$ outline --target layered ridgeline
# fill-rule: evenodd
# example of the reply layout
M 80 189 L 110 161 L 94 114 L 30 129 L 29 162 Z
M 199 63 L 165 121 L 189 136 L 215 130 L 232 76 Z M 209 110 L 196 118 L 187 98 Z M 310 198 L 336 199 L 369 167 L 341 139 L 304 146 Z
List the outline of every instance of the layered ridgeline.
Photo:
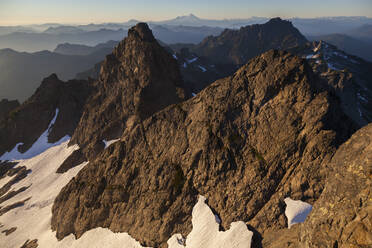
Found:
M 371 228 L 365 220 L 370 214 L 370 184 L 369 160 L 370 138 L 355 143 L 361 136 L 372 137 L 368 130 L 359 132 L 336 153 L 337 148 L 362 124 L 347 111 L 359 112 L 355 105 L 345 107 L 341 96 L 348 87 L 335 87 L 336 81 L 313 66 L 315 62 L 283 51 L 271 50 L 251 60 L 233 75 L 215 82 L 190 99 L 183 82 L 175 58 L 159 45 L 146 24 L 141 23 L 130 29 L 128 37 L 120 43 L 102 65 L 99 79 L 95 82 L 80 81 L 62 82 L 54 75 L 44 81 L 33 97 L 11 112 L 0 132 L 8 152 L 21 142 L 26 144 L 19 151 L 24 151 L 48 130 L 47 137 L 51 144 L 67 134 L 73 136 L 69 144 L 79 144 L 68 147 L 64 144 L 57 146 L 34 158 L 20 163 L 18 191 L 14 192 L 5 184 L 7 194 L 0 197 L 0 222 L 5 223 L 4 232 L 9 233 L 6 243 L 14 239 L 23 242 L 29 239 L 43 247 L 53 241 L 64 247 L 74 247 L 65 243 L 87 244 L 118 241 L 121 232 L 126 232 L 145 246 L 166 247 L 170 237 L 174 247 L 220 246 L 224 247 L 234 243 L 229 241 L 219 242 L 218 224 L 214 223 L 213 230 L 205 226 L 207 235 L 192 245 L 198 227 L 196 217 L 203 218 L 204 196 L 213 213 L 207 207 L 207 218 L 221 224 L 221 229 L 230 231 L 238 247 L 249 247 L 250 235 L 248 229 L 254 232 L 253 246 L 276 247 L 289 247 L 302 242 L 316 247 L 323 244 L 347 244 L 352 236 L 355 245 L 371 244 L 368 238 Z M 314 209 L 304 224 L 305 231 L 285 212 L 293 202 L 289 198 L 313 204 Z M 351 191 L 333 192 L 341 182 L 344 174 L 352 183 Z M 5 174 L 0 170 L 0 186 L 12 175 L 12 165 L 6 164 Z M 333 196 L 329 204 L 325 203 L 330 196 L 344 194 L 343 206 L 332 208 L 339 198 Z M 43 212 L 43 221 L 36 222 L 32 211 Z M 363 165 L 358 168 L 359 160 L 351 166 L 354 150 Z M 337 236 L 344 228 L 352 235 L 342 238 Z M 24 221 L 30 221 L 36 231 L 27 229 Z M 316 238 L 318 230 L 325 232 L 321 240 Z M 129 245 L 140 248 L 139 244 L 122 241 Z M 360 200 L 351 196 L 360 191 Z M 328 219 L 336 221 L 326 222 L 328 212 L 333 214 Z M 334 70 L 327 68 L 327 73 L 331 76 Z M 84 164 L 85 155 L 90 162 Z
M 248 25 L 237 30 L 229 29 L 225 29 L 219 36 L 210 36 L 206 38 L 200 43 L 196 45 L 189 44 L 183 47 L 182 44 L 169 45 L 174 50 L 174 54 L 178 61 L 182 75 L 191 92 L 197 93 L 204 88 L 216 80 L 230 75 L 236 71 L 240 66 L 246 63 L 254 57 L 271 49 L 286 49 L 305 44 L 308 40 L 288 21 L 282 20 L 279 18 L 274 18 L 263 24 Z
M 306 38 L 293 26 L 291 22 L 283 20 L 279 18 L 274 18 L 263 24 L 250 25 L 239 29 L 240 30 L 226 30 L 219 35 L 214 37 L 212 36 L 208 37 L 192 50 L 201 56 L 208 57 L 213 63 L 224 64 L 232 63 L 238 65 L 244 64 L 250 59 L 262 53 L 271 49 L 285 49 L 301 45 L 307 42 Z
M 75 78 L 76 74 L 91 68 L 97 63 L 103 60 L 112 50 L 109 44 L 101 44 L 100 46 L 96 46 L 94 50 L 92 47 L 91 53 L 79 55 L 64 54 L 56 52 L 43 51 L 32 53 L 20 52 L 9 49 L 0 49 L 0 71 L 2 72 L 0 75 L 0 99 L 6 98 L 9 99 L 16 99 L 23 102 L 32 96 L 32 95 L 38 87 L 43 79 L 53 73 L 56 73 L 60 79 L 65 81 Z
M 108 55 L 102 65 L 96 91 L 85 106 L 84 112 L 79 124 L 71 140 L 71 144 L 79 144 L 88 156 L 92 157 L 105 147 L 103 140 L 109 140 L 120 138 L 125 129 L 134 125 L 137 121 L 141 121 L 147 118 L 156 112 L 172 104 L 180 102 L 186 98 L 186 94 L 183 88 L 183 82 L 175 60 L 155 39 L 151 31 L 146 24 L 140 23 L 128 31 L 128 37 L 121 41 L 112 54 Z
M 355 56 L 348 54 L 334 46 L 323 41 L 306 42 L 306 40 L 290 22 L 275 18 L 264 24 L 244 27 L 239 30 L 227 30 L 219 36 L 206 38 L 202 43 L 196 46 L 189 45 L 184 48 L 180 45 L 171 47 L 177 51 L 174 55 L 178 60 L 181 70 L 182 75 L 191 92 L 198 92 L 215 80 L 225 75 L 231 74 L 239 63 L 246 63 L 251 57 L 273 48 L 280 48 L 307 59 L 314 71 L 327 81 L 330 87 L 334 88 L 335 92 L 340 99 L 344 112 L 357 123 L 361 127 L 372 121 L 372 110 L 370 102 L 372 101 L 372 80 L 370 74 L 372 70 L 372 63 Z M 243 55 L 238 59 L 234 59 L 238 54 Z
M 55 74 L 53 74 L 44 80 L 31 98 L 21 105 L 13 109 L 0 121 L 0 156 L 7 152 L 23 153 L 29 150 L 42 134 L 47 130 L 49 125 L 54 118 L 56 118 L 50 133 L 47 139 L 49 143 L 54 143 L 67 135 L 72 135 L 81 117 L 83 108 L 88 97 L 91 94 L 93 87 L 91 82 L 74 80 L 66 82 L 59 80 Z
M 177 61 L 183 78 L 186 83 L 187 89 L 191 92 L 197 93 L 216 80 L 230 75 L 236 71 L 240 66 L 248 62 L 248 60 L 258 55 L 271 49 L 285 49 L 305 44 L 308 40 L 288 21 L 282 20 L 279 18 L 274 18 L 264 24 L 248 25 L 237 30 L 229 29 L 224 30 L 220 35 L 207 37 L 200 43 L 196 45 L 192 44 L 181 44 L 165 45 Z M 98 75 L 99 67 L 96 66 L 90 70 L 78 76 L 80 77 L 93 76 Z
M 286 227 L 284 198 L 289 197 L 314 203 L 321 194 L 328 171 L 328 164 L 337 147 L 351 135 L 355 125 L 343 112 L 337 98 L 327 82 L 318 77 L 305 60 L 285 52 L 270 51 L 252 60 L 232 76 L 215 82 L 195 97 L 185 102 L 173 105 L 149 117 L 131 128 L 126 128 L 119 142 L 112 145 L 82 169 L 76 178 L 64 187 L 56 199 L 53 208 L 52 226 L 59 240 L 72 233 L 79 237 L 88 230 L 97 227 L 106 227 L 115 232 L 126 232 L 146 246 L 162 246 L 173 233 L 180 233 L 185 237 L 191 230 L 191 212 L 199 194 L 207 197 L 209 206 L 219 215 L 223 228 L 228 229 L 232 221 L 242 220 L 261 233 Z

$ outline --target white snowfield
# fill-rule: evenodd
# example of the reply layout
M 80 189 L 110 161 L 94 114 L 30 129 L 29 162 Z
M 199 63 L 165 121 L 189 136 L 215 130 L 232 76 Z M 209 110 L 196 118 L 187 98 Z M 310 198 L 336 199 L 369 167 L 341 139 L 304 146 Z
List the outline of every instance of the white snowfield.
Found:
M 32 172 L 24 179 L 11 187 L 13 191 L 25 186 L 30 186 L 27 190 L 2 203 L 2 207 L 31 197 L 24 206 L 16 208 L 0 216 L 0 221 L 3 225 L 0 229 L 2 231 L 13 227 L 17 227 L 16 231 L 7 236 L 1 232 L 0 237 L 0 247 L 7 248 L 20 247 L 27 240 L 38 239 L 38 246 L 47 248 L 54 247 L 118 247 L 139 248 L 141 245 L 125 233 L 116 234 L 107 229 L 97 228 L 86 232 L 80 239 L 76 240 L 74 236 L 70 235 L 61 241 L 56 240 L 55 234 L 51 229 L 51 219 L 52 215 L 51 208 L 56 197 L 60 191 L 87 163 L 86 162 L 62 174 L 57 174 L 56 171 L 63 162 L 73 151 L 78 149 L 78 145 L 67 147 L 68 141 L 51 148 L 39 155 L 27 160 L 22 161 L 15 167 L 25 166 Z M 9 178 L 2 178 L 0 183 L 4 180 L 9 180 Z
M 54 117 L 50 123 L 47 129 L 38 139 L 32 146 L 32 147 L 25 152 L 26 153 L 21 153 L 18 151 L 18 147 L 22 145 L 23 145 L 23 143 L 19 143 L 9 152 L 7 152 L 0 157 L 0 161 L 3 160 L 15 160 L 28 159 L 40 154 L 49 148 L 60 144 L 66 141 L 71 137 L 67 136 L 66 136 L 61 139 L 57 142 L 52 144 L 53 143 L 48 143 L 48 136 L 58 116 L 59 110 L 57 107 L 56 112 Z
M 191 232 L 187 237 L 185 242 L 180 234 L 174 234 L 168 242 L 168 246 L 172 248 L 180 248 L 184 247 L 191 248 L 198 248 L 202 247 L 209 248 L 247 248 L 251 247 L 251 241 L 253 236 L 253 232 L 249 231 L 245 223 L 241 221 L 231 223 L 230 229 L 224 232 L 219 230 L 219 218 L 215 216 L 211 210 L 205 202 L 205 197 L 199 195 L 199 200 L 193 209 L 192 216 L 192 220 L 193 228 Z
M 67 147 L 68 141 L 53 147 L 40 154 L 30 159 L 21 161 L 17 166 L 25 166 L 32 171 L 26 178 L 14 185 L 11 190 L 15 190 L 25 186 L 30 186 L 27 190 L 2 203 L 1 206 L 5 206 L 31 197 L 24 206 L 16 208 L 0 216 L 0 221 L 3 225 L 0 229 L 2 231 L 13 227 L 17 227 L 16 231 L 7 236 L 0 234 L 0 247 L 7 248 L 19 247 L 27 240 L 37 239 L 39 247 L 59 247 L 63 248 L 72 247 L 96 247 L 102 248 L 106 247 L 115 248 L 141 248 L 140 243 L 133 239 L 126 233 L 113 233 L 109 229 L 99 228 L 93 229 L 87 232 L 77 240 L 72 234 L 60 241 L 56 239 L 55 234 L 51 229 L 51 220 L 52 214 L 51 210 L 54 200 L 60 191 L 87 163 L 87 162 L 71 169 L 67 172 L 63 174 L 57 174 L 56 170 L 63 162 L 74 150 L 78 149 L 78 145 Z M 214 248 L 218 247 L 245 248 L 250 247 L 253 232 L 249 231 L 244 222 L 238 222 L 232 223 L 230 229 L 225 232 L 219 231 L 219 227 L 218 220 L 206 203 L 204 197 L 200 196 L 198 201 L 193 210 L 192 216 L 193 230 L 188 236 L 186 241 L 179 235 L 172 236 L 168 242 L 170 248 L 186 247 L 197 247 Z M 10 178 L 2 178 L 0 184 L 4 180 L 8 181 Z
M 290 227 L 295 224 L 304 222 L 306 218 L 310 213 L 312 209 L 312 205 L 309 204 L 305 202 L 298 200 L 293 200 L 289 198 L 285 198 L 286 207 L 285 214 L 288 220 L 288 228 L 292 228 Z

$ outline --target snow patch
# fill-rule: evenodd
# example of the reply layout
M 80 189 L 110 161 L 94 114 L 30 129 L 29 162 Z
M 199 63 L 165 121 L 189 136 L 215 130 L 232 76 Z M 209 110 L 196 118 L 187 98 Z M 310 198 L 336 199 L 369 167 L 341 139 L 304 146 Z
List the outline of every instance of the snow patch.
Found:
M 336 51 L 334 51 L 333 54 L 337 56 L 342 57 L 346 59 L 348 59 L 348 56 L 345 55 Z
M 168 243 L 170 248 L 178 248 L 182 247 L 193 248 L 197 248 L 201 247 L 206 248 L 223 248 L 227 247 L 232 248 L 249 248 L 251 245 L 251 241 L 253 236 L 253 232 L 249 231 L 245 223 L 241 221 L 231 223 L 230 229 L 224 232 L 219 231 L 219 224 L 216 220 L 216 217 L 205 202 L 206 198 L 199 195 L 199 199 L 192 212 L 192 222 L 193 228 L 191 232 L 187 237 L 185 246 L 182 245 L 180 239 L 180 235 L 177 234 L 172 236 Z
M 41 135 L 38 139 L 31 147 L 31 148 L 24 153 L 20 153 L 18 149 L 19 146 L 23 145 L 23 143 L 19 143 L 9 152 L 7 152 L 0 157 L 0 160 L 18 160 L 27 159 L 31 158 L 40 154 L 46 150 L 54 146 L 60 145 L 62 143 L 66 141 L 70 138 L 69 136 L 65 136 L 55 143 L 48 143 L 48 137 L 51 130 L 57 118 L 59 111 L 57 107 L 55 115 L 49 125 L 46 131 L 43 133 Z
M 188 65 L 189 64 L 193 63 L 198 60 L 198 57 L 197 57 L 187 60 Z
M 364 117 L 363 116 L 362 112 L 359 106 L 358 109 L 358 110 L 360 117 Z
M 295 224 L 304 222 L 306 218 L 310 213 L 312 209 L 312 205 L 309 204 L 305 202 L 298 200 L 293 200 L 289 198 L 285 198 L 286 207 L 285 214 L 288 220 L 288 228 Z
M 327 62 L 328 68 L 329 68 L 333 70 L 338 70 L 334 65 L 328 62 L 328 64 Z
M 111 144 L 115 143 L 121 139 L 112 139 L 114 140 L 105 141 L 107 140 L 102 140 L 105 146 L 104 149 L 105 149 L 111 145 Z
M 202 66 L 199 65 L 198 67 L 204 72 L 206 72 L 208 70 Z
M 192 96 L 195 97 L 196 95 L 196 93 L 192 93 Z
M 359 93 L 357 93 L 358 98 L 364 102 L 368 103 L 368 100 L 363 96 Z
M 315 55 L 313 54 L 309 54 L 311 55 L 307 55 L 306 58 L 306 59 L 310 59 Z
M 186 68 L 187 68 L 187 64 L 188 63 L 184 62 L 183 67 Z
M 173 58 L 177 60 L 178 60 L 178 56 L 177 58 L 176 54 L 173 54 Z

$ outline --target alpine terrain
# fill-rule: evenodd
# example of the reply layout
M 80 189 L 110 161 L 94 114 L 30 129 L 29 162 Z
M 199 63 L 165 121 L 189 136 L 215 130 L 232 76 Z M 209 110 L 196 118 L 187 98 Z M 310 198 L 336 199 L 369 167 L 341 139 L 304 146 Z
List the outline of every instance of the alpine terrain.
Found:
M 263 24 L 246 26 L 236 30 L 225 30 L 218 36 L 209 36 L 198 44 L 161 45 L 146 23 L 137 23 L 94 70 L 85 73 L 96 73 L 96 78 L 61 81 L 55 73 L 46 77 L 31 97 L 20 105 L 17 101 L 1 100 L 0 106 L 0 247 L 137 247 L 204 248 L 227 247 L 372 247 L 372 92 L 371 63 L 347 53 L 324 41 L 309 42 L 289 21 L 274 18 Z M 63 54 L 76 49 L 83 54 L 93 48 L 63 44 L 56 49 Z M 201 22 L 194 16 L 188 16 L 188 22 Z

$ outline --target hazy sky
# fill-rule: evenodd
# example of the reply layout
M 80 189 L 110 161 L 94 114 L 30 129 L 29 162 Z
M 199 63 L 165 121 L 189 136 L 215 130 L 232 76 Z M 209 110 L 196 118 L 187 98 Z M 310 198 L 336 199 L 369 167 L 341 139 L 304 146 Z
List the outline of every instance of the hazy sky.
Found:
M 170 19 L 182 15 L 186 15 L 192 13 L 202 18 L 214 19 L 235 18 L 245 18 L 253 16 L 258 16 L 271 17 L 278 16 L 286 18 L 291 17 L 349 16 L 365 16 L 372 17 L 372 0 L 211 0 L 207 1 L 201 0 L 189 0 L 185 1 L 175 0 L 57 0 L 0 0 L 0 25 L 9 25 L 39 23 L 56 22 L 60 23 L 121 22 L 131 19 L 136 19 L 145 21 Z

